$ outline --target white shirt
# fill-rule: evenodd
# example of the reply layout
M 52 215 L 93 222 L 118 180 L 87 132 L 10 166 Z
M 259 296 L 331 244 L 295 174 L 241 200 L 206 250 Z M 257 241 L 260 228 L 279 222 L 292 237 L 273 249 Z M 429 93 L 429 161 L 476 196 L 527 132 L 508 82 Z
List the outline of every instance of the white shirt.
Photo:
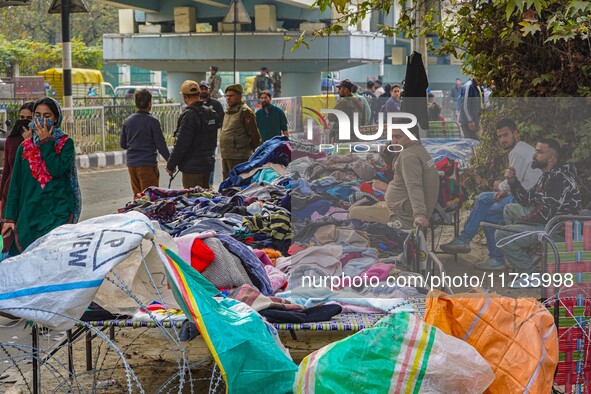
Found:
M 509 153 L 509 165 L 515 168 L 517 179 L 526 190 L 531 189 L 542 175 L 542 171 L 539 169 L 532 169 L 531 166 L 535 149 L 530 145 L 520 140 Z M 499 185 L 499 191 L 510 191 L 510 187 L 507 180 L 503 180 Z
M 374 95 L 377 97 L 379 97 L 386 92 L 385 91 L 382 87 L 377 88 L 374 92 Z

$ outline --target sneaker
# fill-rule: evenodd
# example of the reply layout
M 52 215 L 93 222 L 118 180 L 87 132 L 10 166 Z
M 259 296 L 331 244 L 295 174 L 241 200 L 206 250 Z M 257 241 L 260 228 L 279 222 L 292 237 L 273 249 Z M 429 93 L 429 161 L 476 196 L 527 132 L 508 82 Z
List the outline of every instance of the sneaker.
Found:
M 443 252 L 455 254 L 460 253 L 470 253 L 471 249 L 469 240 L 468 242 L 460 238 L 455 238 L 450 243 L 440 245 L 440 248 Z
M 489 259 L 489 260 L 479 263 L 478 263 L 474 266 L 475 268 L 487 271 L 502 271 L 507 269 L 507 266 L 503 261 L 494 259 Z
M 532 276 L 529 274 L 521 273 L 513 282 L 513 280 L 509 283 L 509 287 L 514 289 L 539 288 L 541 285 L 540 279 L 538 276 L 537 280 L 533 280 Z M 536 283 L 537 285 L 533 284 L 532 281 Z

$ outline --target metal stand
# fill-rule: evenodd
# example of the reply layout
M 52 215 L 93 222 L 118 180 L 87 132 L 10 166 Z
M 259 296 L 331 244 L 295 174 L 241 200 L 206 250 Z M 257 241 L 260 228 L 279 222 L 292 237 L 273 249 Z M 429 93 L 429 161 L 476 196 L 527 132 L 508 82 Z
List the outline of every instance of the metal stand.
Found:
M 33 322 L 32 329 L 32 338 L 33 358 L 32 362 L 33 374 L 33 394 L 38 394 L 41 392 L 40 381 L 40 366 L 38 361 L 39 353 L 39 347 L 38 349 L 39 341 L 38 330 L 37 325 Z
M 86 370 L 91 372 L 92 368 L 92 360 L 91 356 L 92 352 L 92 339 L 93 339 L 92 335 L 92 331 L 89 329 L 87 329 L 86 334 L 86 340 L 85 338 L 86 344 L 85 342 L 86 348 Z
M 73 353 L 73 349 L 72 345 L 73 343 L 72 334 L 72 330 L 67 330 L 67 336 L 66 340 L 67 344 L 68 360 L 68 368 L 70 380 L 74 379 L 74 370 Z
M 435 252 L 435 228 L 439 226 L 453 226 L 454 230 L 454 238 L 459 237 L 460 229 L 460 209 L 456 209 L 453 214 L 453 219 L 452 223 L 444 223 L 437 225 L 433 223 L 430 224 L 431 240 L 431 251 Z M 442 251 L 438 251 L 435 253 L 442 254 L 448 254 L 454 256 L 454 262 L 457 263 L 458 259 L 458 253 L 447 253 Z

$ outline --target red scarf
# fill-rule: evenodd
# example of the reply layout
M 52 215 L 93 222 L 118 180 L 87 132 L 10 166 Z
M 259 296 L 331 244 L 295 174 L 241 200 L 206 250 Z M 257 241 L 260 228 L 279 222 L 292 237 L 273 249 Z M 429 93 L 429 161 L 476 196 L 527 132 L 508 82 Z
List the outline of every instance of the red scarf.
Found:
M 41 153 L 40 148 L 34 145 L 32 137 L 27 139 L 22 142 L 23 152 L 23 158 L 29 162 L 29 166 L 33 177 L 39 182 L 42 189 L 44 189 L 45 185 L 53 178 L 47 169 L 46 163 L 43 159 Z M 59 155 L 68 137 L 69 136 L 61 136 L 55 143 L 55 152 Z

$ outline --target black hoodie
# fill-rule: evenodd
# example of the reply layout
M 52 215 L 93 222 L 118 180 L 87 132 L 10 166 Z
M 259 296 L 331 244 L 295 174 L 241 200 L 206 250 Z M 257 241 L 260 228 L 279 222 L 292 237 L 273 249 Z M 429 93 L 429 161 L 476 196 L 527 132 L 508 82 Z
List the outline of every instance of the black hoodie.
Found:
M 581 208 L 581 195 L 577 183 L 577 175 L 575 167 L 571 164 L 565 164 L 555 167 L 548 172 L 544 172 L 535 185 L 528 191 L 517 181 L 510 185 L 512 194 L 517 202 L 524 206 L 530 206 L 536 208 L 528 215 L 523 217 L 519 222 L 527 222 L 532 223 L 545 224 L 555 216 L 560 215 L 578 214 Z

